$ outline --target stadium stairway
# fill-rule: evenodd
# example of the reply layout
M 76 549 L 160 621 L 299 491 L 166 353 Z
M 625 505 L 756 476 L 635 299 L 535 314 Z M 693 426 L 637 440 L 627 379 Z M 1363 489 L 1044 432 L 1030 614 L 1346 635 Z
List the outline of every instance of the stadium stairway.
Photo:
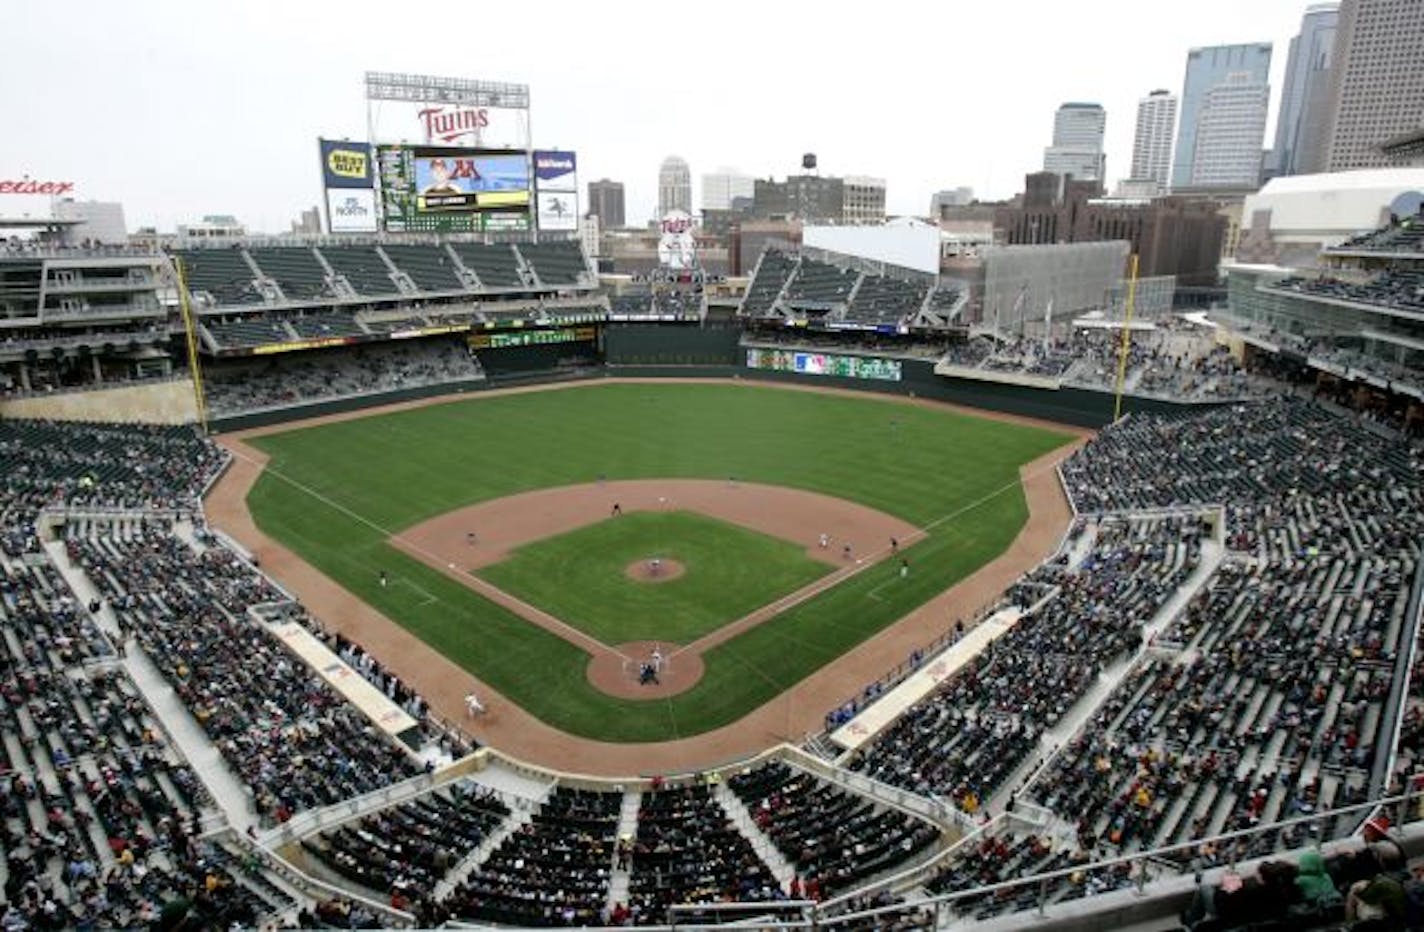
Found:
M 1216 572 L 1226 554 L 1224 541 L 1214 536 L 1202 540 L 1200 561 L 1184 582 L 1167 600 L 1155 616 L 1143 626 L 1143 644 L 1133 654 L 1104 668 L 1090 689 L 1050 728 L 1040 736 L 1040 754 L 1028 758 L 986 803 L 986 810 L 993 812 L 1002 812 L 1010 796 L 1020 794 L 1050 766 L 1058 750 L 1066 746 L 1149 651 L 1161 649 L 1154 645 L 1155 637 L 1185 609 Z M 1218 536 L 1225 524 L 1224 518 L 1218 524 Z
M 206 734 L 147 655 L 134 644 L 130 644 L 122 664 L 183 756 L 187 759 L 232 828 L 240 832 L 257 825 L 257 816 L 247 790 L 228 767 L 214 743 Z M 81 602 L 89 604 L 97 600 L 102 604 L 100 610 L 94 617 L 96 624 L 116 645 L 120 640 L 119 627 L 111 609 L 93 584 L 79 567 L 70 562 L 63 540 L 48 540 L 43 544 L 52 562 Z
M 620 840 L 624 838 L 633 839 L 637 837 L 638 819 L 641 806 L 642 794 L 636 791 L 629 791 L 624 796 L 616 837 Z M 619 903 L 627 903 L 630 885 L 631 870 L 617 867 L 616 846 L 615 855 L 610 871 L 608 895 L 606 905 L 607 910 L 611 914 Z
M 531 804 L 522 800 L 516 801 L 505 799 L 506 803 L 512 803 L 510 815 L 475 848 L 454 865 L 437 884 L 434 889 L 434 899 L 443 901 L 456 889 L 499 848 L 508 837 L 519 831 L 530 822 L 542 799 Z
M 714 795 L 739 831 L 751 842 L 754 850 L 767 866 L 783 890 L 788 890 L 797 871 L 771 840 L 758 826 L 746 806 L 725 783 L 720 783 L 715 788 Z

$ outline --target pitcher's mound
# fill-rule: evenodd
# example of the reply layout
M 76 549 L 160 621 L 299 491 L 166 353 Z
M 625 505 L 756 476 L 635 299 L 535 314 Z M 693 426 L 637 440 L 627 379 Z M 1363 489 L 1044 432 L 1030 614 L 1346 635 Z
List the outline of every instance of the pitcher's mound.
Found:
M 652 699 L 674 695 L 692 687 L 701 679 L 704 669 L 702 657 L 695 651 L 680 651 L 679 645 L 662 642 L 633 642 L 618 645 L 611 651 L 602 651 L 595 655 L 587 669 L 587 678 L 592 685 L 604 693 L 621 698 Z M 639 674 L 642 664 L 651 663 L 654 650 L 663 655 L 657 683 L 641 683 Z
M 627 577 L 638 582 L 651 583 L 657 583 L 666 582 L 681 577 L 686 571 L 684 565 L 677 561 L 663 558 L 634 561 L 626 566 L 624 572 Z

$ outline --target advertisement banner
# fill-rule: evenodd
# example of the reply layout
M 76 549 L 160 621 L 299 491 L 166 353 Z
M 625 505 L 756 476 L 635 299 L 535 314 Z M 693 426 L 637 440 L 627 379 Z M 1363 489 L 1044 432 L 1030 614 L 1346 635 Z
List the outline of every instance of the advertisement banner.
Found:
M 798 351 L 748 348 L 746 362 L 747 368 L 789 372 L 800 374 L 899 382 L 902 377 L 902 365 L 900 360 Z
M 576 153 L 556 150 L 535 150 L 533 156 L 537 189 L 540 191 L 577 192 Z
M 329 233 L 372 233 L 377 231 L 376 198 L 374 189 L 327 189 L 326 197 Z
M 319 144 L 323 175 L 323 186 L 328 189 L 369 189 L 374 187 L 375 177 L 369 144 L 364 142 L 337 141 L 320 139 Z
M 577 194 L 573 192 L 547 192 L 540 190 L 537 195 L 537 226 L 540 231 L 575 231 L 578 227 L 578 217 Z
M 381 100 L 370 102 L 370 112 L 375 142 L 491 149 L 527 149 L 529 145 L 529 112 L 524 109 L 476 106 L 465 104 Z

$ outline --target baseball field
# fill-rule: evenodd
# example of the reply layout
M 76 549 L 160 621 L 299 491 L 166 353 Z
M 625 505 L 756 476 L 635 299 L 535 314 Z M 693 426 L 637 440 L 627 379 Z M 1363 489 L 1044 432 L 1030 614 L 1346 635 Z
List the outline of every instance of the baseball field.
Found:
M 527 711 L 565 732 L 606 741 L 653 742 L 684 738 L 734 722 L 991 560 L 1011 544 L 1027 516 L 1018 468 L 1072 439 L 1066 434 L 927 406 L 738 384 L 624 384 L 481 397 L 268 434 L 247 441 L 271 457 L 247 501 L 257 526 L 323 573 Z M 910 528 L 892 555 L 886 539 L 856 539 L 856 553 L 818 546 L 816 517 L 802 504 L 800 524 L 770 521 L 760 504 L 738 519 L 735 502 L 767 486 L 836 498 L 886 522 L 864 526 Z M 590 679 L 590 654 L 630 643 L 663 642 L 676 672 L 679 653 L 705 642 L 699 675 L 686 689 L 653 698 L 611 694 Z M 585 513 L 561 516 L 563 532 L 501 544 L 498 524 L 470 525 L 459 545 L 426 546 L 416 529 L 506 502 L 505 514 L 536 521 L 553 499 L 525 495 L 577 486 Z M 669 494 L 614 517 L 607 506 L 634 482 L 701 480 L 729 504 L 731 518 Z M 785 603 L 748 626 L 749 612 Z

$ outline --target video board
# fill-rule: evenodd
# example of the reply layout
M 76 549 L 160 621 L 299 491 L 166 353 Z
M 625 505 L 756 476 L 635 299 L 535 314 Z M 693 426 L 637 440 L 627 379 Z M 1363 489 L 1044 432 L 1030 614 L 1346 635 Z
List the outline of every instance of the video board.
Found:
M 802 375 L 817 375 L 885 381 L 900 381 L 902 377 L 902 365 L 900 360 L 787 350 L 748 348 L 746 362 L 747 368 L 798 373 Z
M 483 232 L 489 230 L 527 230 L 531 197 L 531 180 L 527 153 L 515 151 L 419 146 L 377 146 L 377 170 L 386 231 Z

